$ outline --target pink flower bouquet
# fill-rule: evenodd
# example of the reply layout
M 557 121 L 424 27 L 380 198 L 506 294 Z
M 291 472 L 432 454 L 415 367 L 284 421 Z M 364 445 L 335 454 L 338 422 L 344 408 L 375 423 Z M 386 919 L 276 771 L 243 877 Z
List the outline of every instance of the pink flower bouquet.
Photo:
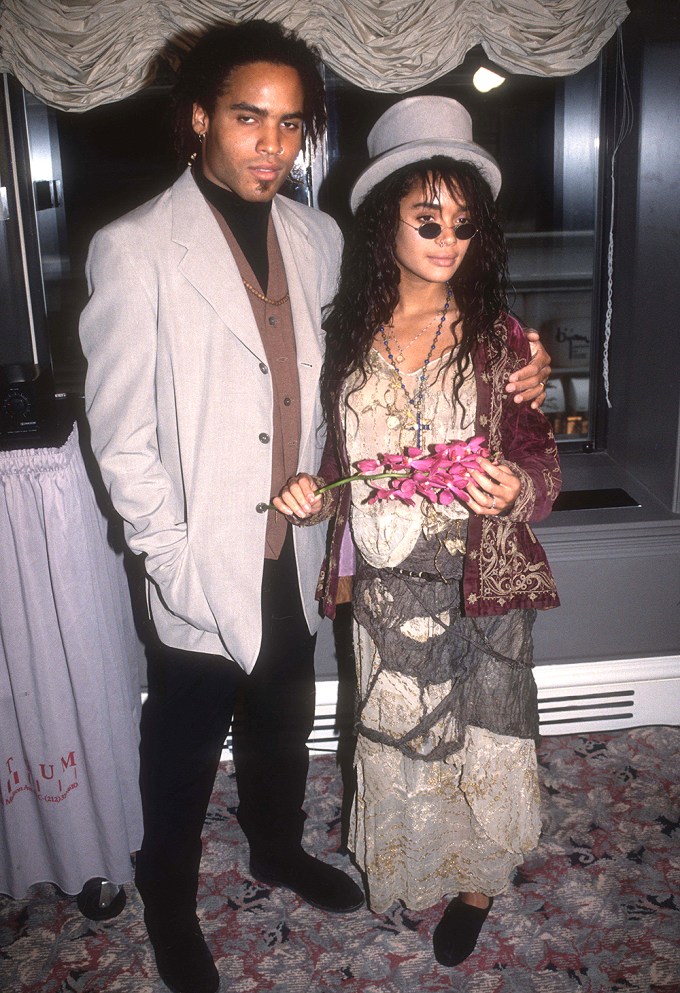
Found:
M 374 488 L 375 492 L 368 498 L 368 503 L 374 503 L 379 500 L 396 499 L 410 506 L 414 506 L 413 496 L 418 495 L 432 502 L 442 505 L 450 505 L 456 498 L 466 503 L 470 499 L 466 489 L 472 470 L 479 468 L 479 458 L 489 458 L 489 452 L 484 446 L 484 438 L 479 436 L 467 441 L 457 441 L 429 446 L 431 451 L 425 452 L 418 448 L 407 448 L 405 454 L 391 454 L 381 455 L 376 459 L 364 459 L 355 463 L 358 472 L 320 488 L 319 494 L 349 482 L 363 480 Z M 389 481 L 384 485 L 380 485 L 383 480 Z

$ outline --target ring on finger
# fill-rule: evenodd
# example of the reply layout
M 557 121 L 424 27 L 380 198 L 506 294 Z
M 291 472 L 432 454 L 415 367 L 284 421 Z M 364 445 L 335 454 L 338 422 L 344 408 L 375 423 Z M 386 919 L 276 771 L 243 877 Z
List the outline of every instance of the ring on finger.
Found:
M 492 499 L 492 502 L 490 506 L 490 510 L 494 510 L 496 506 L 496 496 L 494 495 Z

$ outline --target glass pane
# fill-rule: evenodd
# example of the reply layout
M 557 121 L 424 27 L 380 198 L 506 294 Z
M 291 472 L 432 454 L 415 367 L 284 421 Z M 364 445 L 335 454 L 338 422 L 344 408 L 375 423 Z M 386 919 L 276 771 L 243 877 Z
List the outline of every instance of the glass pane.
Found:
M 20 236 L 19 207 L 17 203 L 14 173 L 12 167 L 9 123 L 6 112 L 4 82 L 4 77 L 0 76 L 0 176 L 0 302 L 0 369 L 9 365 L 19 364 L 32 368 L 35 360 L 30 331 L 30 322 L 23 259 L 24 253 Z
M 85 262 L 90 239 L 99 228 L 163 190 L 176 177 L 177 169 L 171 145 L 171 128 L 168 111 L 169 87 L 162 83 L 118 103 L 104 105 L 83 113 L 68 113 L 48 108 L 27 94 L 27 111 L 34 180 L 45 185 L 52 180 L 56 203 L 37 212 L 55 384 L 57 391 L 83 394 L 85 365 L 80 346 L 78 331 L 79 316 L 87 300 Z
M 503 109 L 506 118 L 497 156 L 505 173 L 501 204 L 505 217 L 510 269 L 515 294 L 513 308 L 522 321 L 539 330 L 554 364 L 544 410 L 553 422 L 556 435 L 563 440 L 587 440 L 591 433 L 591 354 L 599 136 L 599 69 L 595 64 L 575 76 L 552 81 L 524 78 L 515 97 L 511 93 Z M 504 163 L 513 163 L 510 172 Z

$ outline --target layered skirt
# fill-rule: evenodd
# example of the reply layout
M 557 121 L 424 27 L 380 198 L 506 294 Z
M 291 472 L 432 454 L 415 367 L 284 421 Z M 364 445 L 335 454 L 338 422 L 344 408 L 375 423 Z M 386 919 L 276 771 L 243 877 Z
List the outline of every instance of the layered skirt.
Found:
M 356 758 L 357 786 L 350 830 L 350 846 L 367 877 L 371 909 L 383 913 L 398 899 L 412 909 L 423 909 L 463 890 L 494 896 L 506 890 L 515 869 L 536 845 L 541 831 L 535 741 L 538 731 L 536 688 L 531 669 L 534 611 L 514 611 L 500 617 L 468 618 L 460 614 L 463 555 L 433 556 L 432 542 L 421 540 L 399 568 L 377 569 L 360 560 L 354 589 L 355 645 L 359 698 Z

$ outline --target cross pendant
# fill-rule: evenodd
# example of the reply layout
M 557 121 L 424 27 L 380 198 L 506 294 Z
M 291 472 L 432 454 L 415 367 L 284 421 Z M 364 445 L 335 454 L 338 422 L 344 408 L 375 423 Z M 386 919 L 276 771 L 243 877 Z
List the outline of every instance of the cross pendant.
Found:
M 423 422 L 421 413 L 419 410 L 416 415 L 416 423 L 414 429 L 416 433 L 416 447 L 422 450 L 423 447 L 422 442 L 424 432 L 429 431 L 432 427 L 430 425 Z

